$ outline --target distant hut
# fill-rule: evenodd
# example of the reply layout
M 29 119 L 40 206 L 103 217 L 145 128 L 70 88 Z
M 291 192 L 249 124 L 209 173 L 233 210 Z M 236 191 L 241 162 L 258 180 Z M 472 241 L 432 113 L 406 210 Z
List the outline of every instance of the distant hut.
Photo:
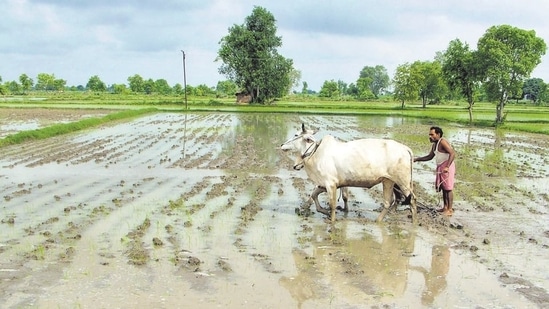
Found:
M 239 92 L 235 94 L 236 96 L 236 102 L 238 103 L 247 104 L 251 102 L 252 100 L 252 98 L 250 94 L 243 92 Z

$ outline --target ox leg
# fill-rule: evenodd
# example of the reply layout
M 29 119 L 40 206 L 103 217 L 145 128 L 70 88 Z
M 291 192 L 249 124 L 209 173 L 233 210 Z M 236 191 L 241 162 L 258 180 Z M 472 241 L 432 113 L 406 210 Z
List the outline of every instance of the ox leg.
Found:
M 394 182 L 386 179 L 382 181 L 383 191 L 383 208 L 380 214 L 376 220 L 376 222 L 381 222 L 393 204 L 393 192 Z
M 329 195 L 330 215 L 330 219 L 331 223 L 334 223 L 336 218 L 337 196 L 337 187 L 327 187 L 326 190 L 328 197 Z
M 344 204 L 345 205 L 341 208 L 342 207 L 337 207 L 338 210 L 341 210 L 345 212 L 348 212 L 348 187 L 341 187 L 340 189 L 341 194 Z
M 412 184 L 408 187 L 404 186 L 400 186 L 395 183 L 393 191 L 394 191 L 396 200 L 395 203 L 395 209 L 398 201 L 403 205 L 410 205 L 410 209 L 412 217 L 412 221 L 414 225 L 418 223 L 417 212 L 417 206 L 416 199 L 414 194 L 411 190 Z M 402 187 L 405 190 L 401 190 Z
M 327 214 L 327 210 L 325 208 L 321 207 L 320 203 L 318 199 L 319 194 L 326 192 L 326 189 L 323 187 L 317 186 L 311 195 L 307 203 L 307 205 L 310 205 L 311 200 L 314 201 L 316 208 L 317 212 Z
M 410 200 L 410 207 L 412 214 L 412 221 L 415 226 L 418 222 L 417 213 L 417 205 L 415 195 L 412 193 L 411 192 L 409 196 Z

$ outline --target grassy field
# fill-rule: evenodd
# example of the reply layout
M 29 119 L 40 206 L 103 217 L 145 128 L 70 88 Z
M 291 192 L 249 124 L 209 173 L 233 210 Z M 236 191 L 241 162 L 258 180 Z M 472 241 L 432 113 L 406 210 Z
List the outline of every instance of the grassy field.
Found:
M 2 107 L 19 108 L 76 109 L 107 109 L 120 111 L 100 118 L 92 118 L 71 123 L 54 125 L 46 128 L 21 132 L 0 139 L 0 147 L 32 139 L 40 139 L 92 127 L 111 121 L 139 116 L 145 113 L 164 111 L 177 112 L 196 112 L 205 111 L 271 113 L 327 114 L 334 115 L 376 115 L 385 116 L 392 115 L 439 120 L 480 127 L 494 126 L 495 103 L 476 103 L 473 110 L 473 122 L 470 124 L 467 103 L 461 102 L 428 106 L 424 108 L 419 102 L 407 102 L 403 110 L 401 103 L 387 100 L 371 102 L 341 101 L 329 101 L 311 97 L 296 97 L 277 101 L 268 105 L 260 105 L 236 104 L 234 98 L 188 97 L 186 103 L 183 97 L 175 96 L 145 95 L 126 95 L 83 93 L 44 93 L 25 96 L 0 98 L 0 113 Z M 524 104 L 510 103 L 505 107 L 506 121 L 499 129 L 545 134 L 549 134 L 549 108 Z

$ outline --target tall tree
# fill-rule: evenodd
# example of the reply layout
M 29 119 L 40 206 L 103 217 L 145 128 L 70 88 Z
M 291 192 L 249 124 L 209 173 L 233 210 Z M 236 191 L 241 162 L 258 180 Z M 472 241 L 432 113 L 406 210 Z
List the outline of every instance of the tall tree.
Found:
M 113 83 L 112 88 L 113 93 L 118 94 L 125 94 L 129 92 L 129 91 L 125 84 L 114 84 Z
M 292 68 L 289 74 L 289 77 L 291 82 L 290 89 L 288 89 L 288 93 L 292 93 L 290 92 L 295 88 L 299 87 L 301 81 L 302 75 L 301 71 Z
M 88 83 L 86 84 L 86 88 L 91 91 L 96 92 L 105 92 L 107 88 L 105 83 L 96 75 L 95 75 L 91 77 L 90 76 Z
M 418 82 L 421 78 L 416 71 L 412 70 L 411 66 L 408 62 L 397 67 L 395 74 L 393 78 L 394 90 L 394 99 L 402 103 L 401 108 L 404 109 L 405 105 L 405 101 L 409 101 L 416 100 L 420 89 L 420 85 Z
M 477 48 L 479 55 L 479 60 L 482 61 L 482 68 L 484 85 L 490 98 L 498 101 L 496 108 L 496 125 L 503 123 L 505 118 L 504 107 L 510 97 L 518 96 L 521 92 L 523 82 L 541 61 L 541 57 L 545 54 L 547 48 L 543 39 L 537 37 L 534 30 L 525 30 L 507 25 L 491 26 L 482 37 L 478 41 Z
M 233 82 L 229 80 L 224 80 L 226 81 L 218 81 L 216 88 L 217 95 L 221 97 L 234 96 L 237 92 L 237 85 Z
M 319 92 L 319 97 L 324 97 L 334 99 L 339 98 L 341 94 L 339 88 L 338 82 L 337 82 L 333 80 L 329 81 L 325 81 Z
M 442 78 L 442 70 L 440 62 L 435 60 L 436 61 L 416 61 L 411 65 L 412 77 L 415 78 L 415 83 L 419 84 L 419 96 L 422 100 L 422 106 L 425 108 L 428 101 L 438 102 L 443 96 L 446 91 L 446 87 Z
M 154 81 L 154 92 L 164 95 L 167 95 L 171 93 L 172 92 L 172 88 L 169 86 L 168 82 L 164 79 L 158 79 Z
M 479 61 L 476 59 L 477 53 L 469 49 L 469 45 L 460 41 L 459 39 L 451 41 L 448 48 L 443 54 L 441 58 L 442 64 L 442 73 L 444 78 L 452 91 L 458 91 L 461 95 L 465 97 L 468 103 L 468 109 L 470 122 L 472 123 L 473 119 L 473 106 L 475 102 L 475 96 L 480 86 Z
M 146 94 L 152 94 L 154 91 L 155 93 L 155 83 L 153 79 L 151 77 L 143 82 L 143 89 Z
M 308 83 L 305 81 L 303 81 L 302 84 L 302 88 L 301 93 L 304 94 L 308 94 L 309 90 L 308 87 Z
M 21 82 L 22 90 L 25 92 L 29 91 L 32 87 L 33 87 L 34 83 L 33 79 L 29 77 L 25 74 L 21 74 L 19 78 L 20 84 Z
M 128 77 L 127 80 L 128 81 L 130 90 L 135 93 L 139 93 L 144 92 L 144 84 L 145 84 L 144 80 L 140 75 L 136 74 L 135 75 Z
M 15 81 L 9 81 L 11 82 L 7 82 L 5 86 L 6 86 L 10 93 L 15 94 L 21 94 L 22 92 L 22 86 L 18 83 Z
M 372 81 L 371 77 L 361 77 L 357 80 L 356 85 L 356 95 L 357 99 L 362 100 L 366 100 L 376 98 L 375 94 L 372 91 L 370 87 L 372 83 Z M 354 88 L 353 91 L 355 90 Z
M 184 89 L 182 88 L 184 88 L 180 83 L 176 83 L 172 88 L 173 92 L 174 93 L 178 95 L 180 95 L 184 94 Z
M 45 91 L 50 90 L 54 90 L 55 88 L 55 78 L 54 74 L 40 73 L 37 76 L 37 82 L 35 86 L 36 89 L 39 90 Z
M 3 86 L 2 79 L 2 78 L 0 75 L 0 95 L 4 95 L 7 94 L 7 88 L 4 84 Z
M 389 86 L 390 82 L 389 76 L 385 67 L 381 65 L 376 65 L 375 67 L 365 66 L 361 71 L 359 76 L 359 80 L 357 81 L 357 85 L 359 89 L 359 93 L 371 93 L 377 99 L 381 93 L 383 91 Z M 366 92 L 366 89 L 361 88 L 365 86 L 370 90 Z
M 274 16 L 264 8 L 255 5 L 251 15 L 246 17 L 244 25 L 233 25 L 229 30 L 229 34 L 220 40 L 220 47 L 216 61 L 221 60 L 223 63 L 219 69 L 220 73 L 225 75 L 228 79 L 233 81 L 243 90 L 251 95 L 252 102 L 262 103 L 271 102 L 274 98 L 284 96 L 291 87 L 293 82 L 290 73 L 293 68 L 293 60 L 285 58 L 278 53 L 277 48 L 282 45 L 282 38 L 276 35 L 277 30 Z
M 530 78 L 532 79 L 527 79 L 524 83 L 522 90 L 524 95 L 535 104 L 541 104 L 541 99 L 545 97 L 548 90 L 548 87 L 546 83 L 544 83 L 543 79 L 539 78 Z
M 54 79 L 53 86 L 54 84 L 54 90 L 59 91 L 61 91 L 65 89 L 67 81 L 62 79 Z

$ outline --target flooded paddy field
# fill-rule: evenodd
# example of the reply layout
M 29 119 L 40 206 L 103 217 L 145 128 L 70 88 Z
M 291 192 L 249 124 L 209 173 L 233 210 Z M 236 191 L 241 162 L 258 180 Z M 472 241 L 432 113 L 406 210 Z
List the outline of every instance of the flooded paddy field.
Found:
M 60 123 L 67 123 L 77 121 L 91 117 L 98 117 L 105 116 L 113 111 L 102 109 L 81 109 L 67 110 L 40 108 L 35 109 L 23 108 L 2 108 L 0 111 L 0 138 L 25 130 L 33 130 L 45 127 L 49 125 Z
M 158 113 L 73 134 L 0 148 L 0 308 L 276 308 L 549 308 L 549 194 L 548 136 L 505 132 L 395 117 L 377 117 L 210 113 Z M 381 204 L 381 188 L 351 188 L 350 213 L 337 212 L 337 222 L 329 225 L 318 212 L 305 218 L 294 211 L 304 203 L 314 188 L 304 171 L 292 171 L 293 156 L 276 149 L 302 124 L 319 129 L 318 137 L 329 134 L 344 140 L 370 137 L 393 138 L 411 147 L 418 156 L 429 152 L 428 132 L 431 125 L 440 125 L 457 152 L 457 168 L 454 215 L 450 220 L 430 210 L 441 206 L 440 196 L 434 191 L 434 161 L 414 164 L 414 189 L 421 205 L 418 226 L 412 226 L 407 207 L 389 213 L 380 225 L 374 222 Z M 4 118 L 1 129 L 14 127 Z M 59 111 L 59 121 L 66 121 L 65 112 Z M 16 123 L 26 123 L 20 115 Z

